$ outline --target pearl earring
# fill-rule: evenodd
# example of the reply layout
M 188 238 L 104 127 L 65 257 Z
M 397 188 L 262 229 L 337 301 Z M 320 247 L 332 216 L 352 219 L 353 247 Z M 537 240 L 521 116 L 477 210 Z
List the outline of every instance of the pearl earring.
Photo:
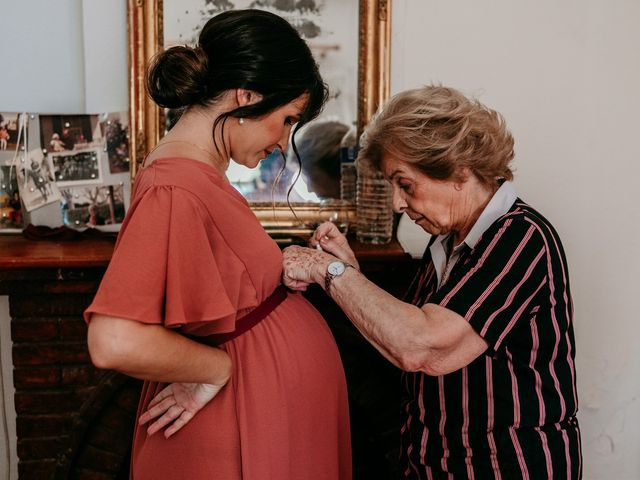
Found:
M 240 117 L 238 121 L 240 125 L 243 125 L 244 123 L 244 118 Z

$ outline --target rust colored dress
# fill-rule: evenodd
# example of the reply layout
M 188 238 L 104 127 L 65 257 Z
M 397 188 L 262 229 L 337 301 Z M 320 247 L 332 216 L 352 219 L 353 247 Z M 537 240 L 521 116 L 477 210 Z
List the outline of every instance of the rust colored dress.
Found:
M 339 480 L 351 478 L 351 454 L 347 396 L 344 374 L 336 345 L 322 317 L 301 295 L 289 293 L 286 299 L 264 319 L 245 334 L 221 345 L 230 355 L 233 366 L 232 378 L 219 394 L 177 433 L 167 440 L 159 433 L 148 437 L 144 428 L 135 427 L 131 470 L 133 479 L 310 480 Z M 186 334 L 200 336 L 233 331 L 236 320 L 261 303 L 280 284 L 282 256 L 279 248 L 263 229 L 244 198 L 213 167 L 198 161 L 184 158 L 158 159 L 138 172 L 130 210 L 122 226 L 114 254 L 95 299 L 84 315 L 88 322 L 92 313 L 100 313 L 175 329 Z M 137 415 L 166 384 L 146 381 L 143 388 Z

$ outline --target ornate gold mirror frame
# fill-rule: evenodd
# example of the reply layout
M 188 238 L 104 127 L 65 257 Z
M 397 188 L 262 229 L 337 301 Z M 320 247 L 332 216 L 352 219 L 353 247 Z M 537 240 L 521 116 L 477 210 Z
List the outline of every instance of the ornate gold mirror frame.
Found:
M 163 30 L 163 0 L 128 0 L 129 74 L 129 104 L 131 175 L 133 180 L 144 157 L 158 142 L 164 129 L 162 112 L 145 93 L 145 67 L 150 58 L 162 48 Z M 359 25 L 358 94 L 358 133 L 368 123 L 380 104 L 388 98 L 389 92 L 391 0 L 359 0 Z M 318 224 L 325 220 L 338 220 L 350 223 L 355 223 L 355 205 L 325 208 L 320 204 L 293 204 L 295 215 L 286 203 L 251 203 L 252 208 L 264 226 L 274 235 L 306 235 Z

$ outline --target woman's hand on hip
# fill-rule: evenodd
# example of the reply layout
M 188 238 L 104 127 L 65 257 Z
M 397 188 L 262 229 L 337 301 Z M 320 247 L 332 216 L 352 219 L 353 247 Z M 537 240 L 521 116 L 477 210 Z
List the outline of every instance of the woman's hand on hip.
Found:
M 327 221 L 319 225 L 309 240 L 309 245 L 314 248 L 320 247 L 325 251 L 330 253 L 339 259 L 353 266 L 356 270 L 360 270 L 358 262 L 353 251 L 349 245 L 347 238 L 341 233 L 335 224 Z
M 185 425 L 208 403 L 213 399 L 224 386 L 224 384 L 220 385 L 197 383 L 171 383 L 153 398 L 149 404 L 147 410 L 139 417 L 139 424 L 143 425 L 155 420 L 147 429 L 147 433 L 151 435 L 166 427 L 164 434 L 165 438 L 169 438 Z

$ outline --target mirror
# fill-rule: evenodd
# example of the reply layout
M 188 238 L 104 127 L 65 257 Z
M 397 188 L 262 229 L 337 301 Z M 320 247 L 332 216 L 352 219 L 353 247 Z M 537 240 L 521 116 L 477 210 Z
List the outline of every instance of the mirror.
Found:
M 317 124 L 341 123 L 346 128 L 355 124 L 358 135 L 381 103 L 389 96 L 390 0 L 364 0 L 345 2 L 341 0 L 234 0 L 128 0 L 130 87 L 130 141 L 132 180 L 144 157 L 155 145 L 166 130 L 167 113 L 158 108 L 146 95 L 144 87 L 145 67 L 149 59 L 164 47 L 193 42 L 206 19 L 229 8 L 263 8 L 279 14 L 296 26 L 310 46 L 320 66 L 321 72 L 329 86 L 331 98 Z M 355 204 L 322 198 L 337 196 L 315 187 L 322 195 L 310 195 L 303 175 L 296 184 L 296 188 L 289 198 L 292 208 L 287 204 L 286 183 L 281 183 L 284 188 L 272 189 L 273 177 L 266 161 L 261 168 L 251 171 L 232 165 L 226 174 L 239 191 L 245 195 L 262 224 L 273 234 L 303 235 L 325 220 L 333 220 L 346 225 L 355 223 Z M 304 138 L 305 127 L 295 137 L 299 146 Z M 293 174 L 297 173 L 297 162 L 287 161 L 294 169 Z M 282 159 L 275 159 L 277 172 L 282 163 Z

